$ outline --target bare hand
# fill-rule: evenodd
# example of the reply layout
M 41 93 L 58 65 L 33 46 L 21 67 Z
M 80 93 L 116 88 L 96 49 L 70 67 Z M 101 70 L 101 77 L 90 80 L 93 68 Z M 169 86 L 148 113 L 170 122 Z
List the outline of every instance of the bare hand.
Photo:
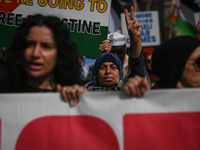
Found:
M 57 89 L 56 87 L 57 91 L 57 92 L 61 92 L 62 90 L 62 86 L 59 84 L 57 84 Z
M 198 23 L 196 27 L 196 31 L 199 35 L 200 31 L 200 21 L 198 21 Z
M 87 88 L 83 87 L 84 86 L 80 86 L 76 84 L 72 86 L 64 86 L 61 91 L 62 96 L 65 101 L 69 102 L 70 106 L 75 106 L 80 100 L 81 96 L 84 92 L 88 91 Z
M 129 10 L 125 9 L 125 17 L 127 29 L 130 37 L 131 39 L 131 37 L 136 38 L 140 38 L 141 32 L 141 23 L 137 21 L 134 20 L 134 9 L 132 5 L 131 8 L 130 17 L 129 19 L 128 11 Z
M 104 40 L 100 46 L 99 45 L 99 50 L 102 52 L 110 52 L 112 48 L 111 43 L 110 45 L 110 40 Z
M 128 79 L 128 80 L 122 89 L 122 91 L 126 92 L 125 93 L 134 97 L 138 97 L 139 98 L 145 95 L 145 92 L 150 89 L 150 86 L 146 80 L 146 79 L 136 75 L 135 77 L 131 78 Z

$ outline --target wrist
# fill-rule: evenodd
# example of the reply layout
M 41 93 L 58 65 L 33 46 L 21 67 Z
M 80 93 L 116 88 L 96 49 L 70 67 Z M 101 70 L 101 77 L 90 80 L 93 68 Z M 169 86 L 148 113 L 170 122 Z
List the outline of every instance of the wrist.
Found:
M 134 43 L 142 42 L 141 41 L 141 36 L 133 36 L 135 37 L 130 37 L 130 41 Z

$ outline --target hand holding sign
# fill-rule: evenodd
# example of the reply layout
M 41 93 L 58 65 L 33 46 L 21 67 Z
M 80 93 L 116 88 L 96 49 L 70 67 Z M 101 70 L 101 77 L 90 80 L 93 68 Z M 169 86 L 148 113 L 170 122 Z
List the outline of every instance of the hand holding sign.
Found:
M 61 92 L 62 96 L 65 101 L 69 102 L 70 106 L 75 106 L 80 100 L 83 93 L 88 91 L 87 88 L 86 88 L 82 86 L 78 86 L 80 85 L 76 84 L 72 86 L 66 86 L 62 87 Z
M 146 91 L 149 90 L 150 90 L 150 86 L 147 81 L 146 79 L 136 75 L 134 78 L 129 78 L 125 85 L 124 86 L 122 90 L 123 91 L 128 95 L 130 95 L 134 97 L 140 97 L 144 96 Z
M 110 45 L 110 40 L 105 40 L 101 42 L 103 43 L 101 45 L 100 43 L 99 50 L 102 52 L 110 52 L 112 48 L 111 43 Z
M 196 27 L 196 31 L 199 35 L 200 31 L 200 21 L 198 21 L 198 23 Z
M 141 23 L 135 20 L 134 19 L 134 9 L 132 5 L 131 8 L 130 17 L 129 19 L 128 11 L 129 10 L 125 9 L 125 17 L 127 29 L 129 34 L 130 38 L 132 37 L 133 38 L 140 38 L 141 32 Z

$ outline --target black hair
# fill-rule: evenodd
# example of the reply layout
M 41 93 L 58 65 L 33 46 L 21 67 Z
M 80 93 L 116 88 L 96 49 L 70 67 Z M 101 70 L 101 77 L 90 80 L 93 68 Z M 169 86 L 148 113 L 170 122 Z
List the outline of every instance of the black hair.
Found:
M 26 85 L 27 79 L 27 74 L 25 71 L 25 66 L 26 60 L 24 54 L 24 52 L 27 46 L 27 41 L 26 39 L 28 35 L 31 28 L 35 26 L 44 26 L 48 28 L 52 31 L 55 43 L 58 51 L 57 54 L 57 62 L 53 71 L 53 82 L 56 84 L 61 84 L 62 86 L 66 85 L 70 85 L 77 84 L 81 82 L 80 77 L 80 64 L 78 60 L 78 51 L 74 42 L 71 41 L 70 34 L 67 25 L 60 20 L 60 18 L 53 16 L 46 16 L 39 14 L 35 15 L 27 18 L 23 23 L 17 30 L 13 42 L 9 48 L 9 52 L 6 58 L 6 65 L 5 63 L 6 70 L 4 71 L 5 75 L 1 78 L 1 82 L 0 84 L 1 88 L 0 90 L 6 92 L 18 92 L 23 90 L 23 86 Z

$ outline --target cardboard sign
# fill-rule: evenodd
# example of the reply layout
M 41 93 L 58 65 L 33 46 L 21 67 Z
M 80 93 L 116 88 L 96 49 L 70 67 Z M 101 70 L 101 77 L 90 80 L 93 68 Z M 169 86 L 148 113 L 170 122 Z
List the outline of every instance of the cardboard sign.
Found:
M 142 30 L 141 35 L 142 46 L 156 46 L 160 44 L 160 37 L 159 22 L 158 11 L 150 11 L 146 12 L 135 12 L 134 15 L 134 20 L 135 20 L 139 21 L 142 25 L 141 26 Z M 122 13 L 121 16 L 122 29 L 122 33 L 126 36 L 126 44 L 128 48 L 130 45 L 130 39 L 127 30 L 125 19 L 125 13 Z
M 200 22 L 200 12 L 196 12 L 198 13 L 194 13 L 194 22 L 195 20 L 194 26 L 196 27 L 198 23 L 199 20 Z
M 100 1 L 92 0 L 61 0 L 63 1 L 56 0 L 52 1 L 52 0 L 47 1 L 39 0 L 25 0 L 27 1 L 21 0 L 22 1 L 16 0 L 0 0 L 0 34 L 1 32 L 0 41 L 0 47 L 7 47 L 11 42 L 13 38 L 16 28 L 20 26 L 25 18 L 29 15 L 39 14 L 38 13 L 46 15 L 54 15 L 61 18 L 65 22 L 67 23 L 70 31 L 72 40 L 76 43 L 79 50 L 79 54 L 92 57 L 97 57 L 100 53 L 98 48 L 102 41 L 107 38 L 108 27 L 109 17 L 110 12 L 111 0 L 98 0 Z

